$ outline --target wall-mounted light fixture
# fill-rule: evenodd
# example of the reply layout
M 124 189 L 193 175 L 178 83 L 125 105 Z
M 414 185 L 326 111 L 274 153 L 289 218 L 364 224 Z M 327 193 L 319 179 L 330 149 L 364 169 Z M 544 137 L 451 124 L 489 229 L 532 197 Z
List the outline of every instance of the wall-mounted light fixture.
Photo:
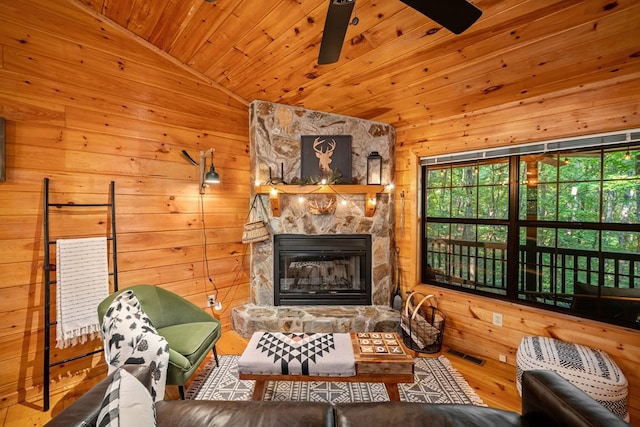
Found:
M 215 150 L 212 148 L 204 152 L 200 150 L 200 163 L 196 162 L 185 149 L 181 151 L 184 156 L 190 163 L 199 168 L 199 191 L 202 196 L 205 192 L 205 189 L 208 184 L 215 184 L 220 182 L 219 174 L 215 172 L 213 161 L 213 154 Z M 218 311 L 222 309 L 222 303 L 218 298 L 218 289 L 214 281 L 211 276 L 209 268 L 209 259 L 207 253 L 207 237 L 204 210 L 204 204 L 200 202 L 203 243 L 203 262 L 206 269 L 206 276 L 212 286 L 215 293 L 207 296 L 207 305 Z M 206 157 L 211 155 L 211 163 L 209 171 L 206 173 Z
M 210 184 L 216 184 L 220 182 L 219 174 L 215 170 L 213 163 L 213 154 L 215 149 L 211 148 L 205 152 L 201 151 L 200 154 L 200 163 L 196 162 L 189 154 L 186 150 L 181 150 L 186 159 L 195 166 L 199 166 L 199 189 L 200 194 L 204 194 L 206 187 Z M 210 155 L 211 157 L 211 162 L 210 167 L 208 171 L 206 171 L 206 158 Z
M 220 179 L 219 175 L 215 170 L 213 162 L 214 153 L 215 149 L 211 148 L 205 152 L 200 151 L 200 160 L 199 164 L 200 172 L 200 194 L 204 194 L 206 187 L 210 184 L 216 184 L 220 183 Z M 206 158 L 210 155 L 211 157 L 210 167 L 208 172 L 206 166 Z

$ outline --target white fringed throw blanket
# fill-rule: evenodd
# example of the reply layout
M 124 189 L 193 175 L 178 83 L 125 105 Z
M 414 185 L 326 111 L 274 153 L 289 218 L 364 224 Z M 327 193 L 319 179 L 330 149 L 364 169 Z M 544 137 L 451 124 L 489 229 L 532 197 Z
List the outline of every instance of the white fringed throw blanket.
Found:
M 63 348 L 86 342 L 88 338 L 93 339 L 100 330 L 97 313 L 97 306 L 109 294 L 107 249 L 106 238 L 101 236 L 96 238 L 68 239 L 58 240 L 56 246 L 56 279 L 57 283 L 56 302 L 57 316 L 56 341 L 56 347 Z

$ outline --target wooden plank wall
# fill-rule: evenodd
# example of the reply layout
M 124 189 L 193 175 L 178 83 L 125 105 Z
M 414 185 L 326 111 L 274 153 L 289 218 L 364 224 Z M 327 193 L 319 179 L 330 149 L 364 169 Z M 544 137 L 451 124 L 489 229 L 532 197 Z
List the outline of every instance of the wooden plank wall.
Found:
M 42 179 L 51 178 L 52 198 L 62 202 L 104 201 L 111 179 L 117 184 L 120 286 L 146 282 L 178 292 L 201 306 L 211 289 L 204 272 L 200 203 L 197 187 L 197 170 L 181 157 L 182 148 L 194 154 L 212 147 L 216 148 L 216 166 L 224 183 L 208 190 L 203 200 L 211 273 L 221 291 L 225 308 L 220 316 L 228 328 L 230 308 L 249 299 L 243 246 L 238 242 L 247 211 L 249 188 L 247 103 L 144 46 L 108 23 L 92 18 L 69 2 L 34 0 L 27 2 L 0 2 L 0 115 L 7 120 L 7 181 L 0 186 L 0 408 L 25 400 L 39 404 L 42 380 L 42 252 Z M 461 109 L 430 123 L 419 106 L 414 117 L 401 117 L 406 126 L 397 128 L 397 194 L 405 192 L 404 212 L 398 202 L 395 218 L 404 218 L 404 228 L 398 223 L 396 233 L 401 253 L 402 283 L 405 291 L 419 284 L 418 162 L 420 156 L 530 142 L 537 140 L 639 127 L 640 73 L 624 68 L 625 72 L 602 72 L 600 81 L 584 85 L 544 85 L 533 94 L 521 89 L 519 99 L 502 96 L 503 102 L 480 103 L 472 110 Z M 505 353 L 511 365 L 521 337 L 530 334 L 554 336 L 607 350 L 622 367 L 629 380 L 632 421 L 640 423 L 640 345 L 639 332 L 433 287 L 449 317 L 446 332 L 447 345 L 491 359 Z M 100 356 L 55 368 L 53 390 L 71 390 L 79 381 L 103 374 Z M 107 228 L 99 214 L 68 217 L 58 214 L 55 232 L 76 234 L 79 229 L 104 232 Z M 499 331 L 491 325 L 491 312 L 503 312 L 505 325 Z M 56 359 L 63 359 L 77 350 L 54 350 Z M 95 340 L 77 351 L 99 346 Z
M 43 374 L 43 178 L 50 178 L 51 202 L 108 203 L 109 182 L 116 182 L 119 287 L 142 283 L 157 285 L 179 293 L 200 306 L 206 307 L 206 295 L 214 291 L 205 274 L 202 217 L 205 221 L 210 274 L 220 290 L 224 310 L 217 314 L 228 329 L 230 307 L 248 299 L 247 262 L 242 263 L 241 229 L 248 210 L 249 179 L 248 162 L 248 103 L 217 88 L 216 84 L 195 75 L 107 22 L 101 22 L 69 2 L 38 0 L 26 2 L 0 2 L 0 116 L 6 118 L 7 182 L 0 182 L 0 370 L 0 408 L 25 400 L 41 405 Z M 53 238 L 106 234 L 109 228 L 106 211 L 54 209 L 50 218 Z M 52 391 L 71 390 L 78 382 L 106 372 L 100 355 L 57 366 L 52 371 Z M 197 159 L 199 151 L 215 148 L 215 166 L 223 184 L 208 189 L 201 200 L 198 189 L 198 168 L 188 163 L 180 152 L 185 149 Z M 82 346 L 61 350 L 52 347 L 53 360 L 61 360 L 100 346 L 99 339 Z
M 401 255 L 402 283 L 405 291 L 420 284 L 419 268 L 420 220 L 418 215 L 419 185 L 419 157 L 451 152 L 457 152 L 595 133 L 636 128 L 640 127 L 640 76 L 637 72 L 632 77 L 619 77 L 611 72 L 609 78 L 590 88 L 579 86 L 558 87 L 547 93 L 541 93 L 515 105 L 507 102 L 498 107 L 466 113 L 435 123 L 425 122 L 397 129 L 397 193 L 405 192 L 406 200 L 403 214 L 400 204 L 396 208 L 396 219 L 405 216 L 405 229 L 399 220 L 396 234 Z M 499 354 L 507 354 L 507 363 L 515 366 L 515 352 L 523 336 L 532 335 L 550 336 L 604 350 L 614 358 L 629 380 L 629 404 L 632 422 L 640 423 L 640 337 L 639 331 L 544 311 L 501 301 L 428 286 L 429 291 L 439 297 L 442 308 L 448 316 L 445 334 L 445 344 L 465 352 L 496 360 Z M 504 327 L 498 329 L 492 325 L 492 312 L 502 312 Z

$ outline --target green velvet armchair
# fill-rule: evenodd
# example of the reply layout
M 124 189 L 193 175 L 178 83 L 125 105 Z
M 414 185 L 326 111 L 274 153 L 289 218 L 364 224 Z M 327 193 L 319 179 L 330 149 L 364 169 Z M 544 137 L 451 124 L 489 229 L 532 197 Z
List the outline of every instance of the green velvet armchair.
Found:
M 98 305 L 98 311 L 99 321 L 102 326 L 103 318 L 112 301 L 121 293 L 128 290 L 133 291 L 145 313 L 149 318 L 159 334 L 165 338 L 169 345 L 169 365 L 167 371 L 167 385 L 177 385 L 181 396 L 184 400 L 184 386 L 196 370 L 211 348 L 218 366 L 218 357 L 215 345 L 221 335 L 221 325 L 220 321 L 199 307 L 178 295 L 169 291 L 153 285 L 137 285 L 116 291 Z

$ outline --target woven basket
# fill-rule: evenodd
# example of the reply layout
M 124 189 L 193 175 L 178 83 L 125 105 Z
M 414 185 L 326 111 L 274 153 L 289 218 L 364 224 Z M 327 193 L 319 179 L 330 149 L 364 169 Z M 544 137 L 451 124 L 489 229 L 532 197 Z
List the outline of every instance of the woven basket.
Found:
M 418 292 L 413 292 L 407 299 L 401 319 L 401 329 L 405 345 L 412 350 L 424 353 L 435 353 L 441 350 L 444 329 L 445 317 L 444 313 L 436 308 L 436 303 L 435 296 L 431 295 L 424 295 Z
M 264 221 L 260 220 L 247 223 L 243 226 L 242 243 L 252 243 L 264 241 L 270 239 L 270 234 L 265 225 Z

